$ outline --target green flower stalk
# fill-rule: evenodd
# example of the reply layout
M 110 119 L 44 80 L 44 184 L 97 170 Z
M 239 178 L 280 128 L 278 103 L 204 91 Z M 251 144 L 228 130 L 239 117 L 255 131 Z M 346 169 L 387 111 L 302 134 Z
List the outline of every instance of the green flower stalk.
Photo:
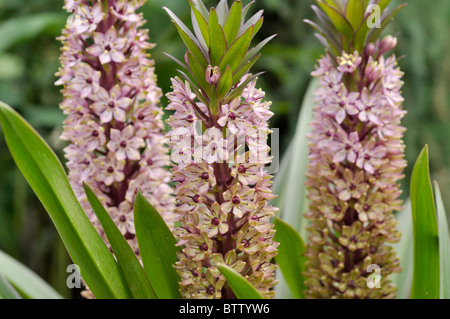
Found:
M 269 132 L 268 121 L 274 114 L 269 110 L 270 102 L 264 102 L 264 92 L 255 88 L 257 76 L 249 74 L 249 70 L 259 57 L 258 52 L 269 39 L 250 49 L 250 43 L 262 24 L 262 11 L 245 22 L 245 17 L 250 5 L 243 7 L 242 1 L 235 1 L 230 9 L 226 0 L 221 0 L 217 7 L 208 11 L 201 1 L 189 1 L 192 9 L 192 23 L 195 35 L 167 8 L 170 15 L 188 49 L 184 63 L 174 59 L 183 67 L 182 78 L 172 78 L 173 91 L 167 95 L 170 101 L 168 109 L 175 111 L 167 123 L 173 128 L 169 134 L 173 165 L 172 171 L 176 185 L 177 208 L 180 224 L 174 232 L 181 250 L 175 267 L 180 275 L 180 292 L 184 298 L 198 298 L 235 299 L 234 294 L 217 267 L 220 263 L 228 265 L 245 277 L 265 298 L 273 298 L 274 274 L 276 266 L 271 262 L 277 253 L 278 244 L 273 241 L 274 230 L 271 220 L 277 210 L 267 203 L 274 196 L 271 190 L 271 176 L 264 171 L 265 165 L 271 162 L 266 138 Z
M 402 172 L 405 166 L 403 135 L 405 130 L 400 123 L 406 112 L 402 110 L 401 79 L 403 74 L 399 69 L 394 55 L 385 58 L 384 54 L 396 47 L 397 40 L 390 35 L 378 40 L 382 30 L 402 5 L 391 13 L 384 9 L 389 1 L 336 0 L 332 1 L 317 1 L 320 8 L 312 6 L 323 26 L 308 21 L 318 32 L 317 36 L 327 48 L 327 53 L 320 61 L 312 75 L 319 78 L 319 88 L 315 91 L 316 103 L 311 133 L 308 137 L 310 162 L 307 171 L 307 186 L 310 205 L 307 217 L 311 220 L 306 269 L 306 297 L 311 298 L 391 298 L 395 297 L 396 287 L 389 280 L 388 275 L 400 271 L 399 261 L 392 246 L 387 244 L 399 241 L 400 234 L 396 229 L 397 224 L 393 213 L 401 208 L 402 202 L 399 198 L 401 191 L 398 182 L 403 176 Z M 373 15 L 378 9 L 383 12 L 378 22 Z M 382 28 L 369 28 L 373 24 L 378 24 Z

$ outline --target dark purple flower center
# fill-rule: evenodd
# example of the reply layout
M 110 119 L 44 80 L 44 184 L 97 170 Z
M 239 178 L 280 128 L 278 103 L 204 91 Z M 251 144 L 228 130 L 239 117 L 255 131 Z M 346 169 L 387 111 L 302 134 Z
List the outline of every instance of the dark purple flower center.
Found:
M 111 166 L 110 165 L 107 169 L 107 172 L 110 173 L 110 174 L 114 172 L 114 168 Z
M 350 282 L 349 280 L 348 287 L 348 288 L 353 289 L 357 288 L 356 287 L 356 283 L 352 280 Z
M 194 122 L 194 118 L 193 115 L 189 115 L 189 117 L 188 115 L 186 119 L 189 123 L 193 123 Z
M 209 174 L 207 172 L 203 172 L 200 177 L 202 178 L 200 179 L 207 180 L 209 179 Z
M 357 237 L 354 235 L 353 234 L 350 238 L 350 242 L 355 243 L 357 242 Z
M 125 141 L 121 141 L 120 143 L 120 147 L 125 148 L 127 146 L 127 142 Z
M 370 205 L 366 204 L 363 205 L 363 210 L 367 212 L 368 211 L 370 210 Z
M 135 234 L 128 232 L 124 235 L 125 239 L 129 240 L 133 240 L 135 238 Z
M 349 144 L 346 144 L 345 147 L 346 150 L 349 150 L 353 147 Z
M 142 121 L 143 119 L 144 121 L 145 117 L 143 114 L 139 114 L 138 117 L 138 119 Z
M 199 249 L 202 251 L 207 251 L 208 249 L 208 247 L 206 243 L 203 243 L 199 245 Z
M 215 293 L 215 289 L 213 285 L 209 285 L 206 290 L 206 293 L 209 295 L 213 295 Z
M 249 240 L 245 239 L 244 238 L 241 242 L 243 245 L 244 243 L 244 248 L 248 248 L 250 245 L 250 244 Z
M 372 246 L 369 248 L 369 252 L 372 254 L 375 254 L 377 251 L 377 247 Z
M 353 191 L 357 188 L 355 184 L 353 183 L 352 182 L 349 186 L 349 189 Z
M 231 120 L 235 120 L 237 117 L 235 113 L 231 112 L 229 113 L 229 117 Z
M 95 129 L 92 133 L 92 134 L 94 137 L 98 137 L 99 136 L 99 132 L 96 130 Z
M 125 215 L 121 215 L 119 218 L 120 223 L 121 222 L 125 222 L 126 220 L 126 216 Z
M 192 197 L 194 198 L 192 198 L 195 203 L 199 203 L 200 201 L 200 195 L 197 194 Z
M 108 43 L 105 47 L 106 52 L 107 51 L 110 51 L 111 49 L 111 47 Z
M 244 165 L 240 165 L 238 168 L 238 172 L 241 174 L 245 174 L 247 170 L 245 166 Z
M 127 70 L 125 73 L 126 76 L 131 76 L 132 75 L 132 71 L 131 70 Z
M 238 196 L 234 196 L 232 199 L 232 203 L 235 205 L 241 204 L 240 203 L 241 201 L 239 197 Z
M 331 262 L 331 263 L 334 268 L 337 268 L 339 264 L 339 261 L 335 259 L 334 258 Z
M 93 83 L 93 79 L 91 78 L 89 78 L 85 81 L 89 84 L 92 84 Z
M 215 217 L 211 220 L 211 224 L 214 226 L 218 226 L 220 223 L 220 222 L 219 218 Z
M 371 159 L 371 156 L 367 154 L 365 154 L 364 157 L 364 159 L 368 161 L 369 160 Z

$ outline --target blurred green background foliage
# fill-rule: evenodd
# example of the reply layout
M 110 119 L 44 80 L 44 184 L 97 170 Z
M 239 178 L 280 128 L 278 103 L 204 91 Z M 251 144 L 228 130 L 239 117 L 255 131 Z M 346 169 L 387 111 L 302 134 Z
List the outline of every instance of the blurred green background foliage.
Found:
M 405 109 L 409 112 L 403 123 L 408 129 L 405 138 L 407 146 L 406 154 L 409 165 L 403 183 L 406 197 L 413 164 L 424 144 L 429 144 L 432 178 L 439 182 L 446 206 L 450 205 L 450 178 L 450 18 L 450 0 L 436 0 L 432 1 L 412 0 L 385 32 L 398 36 L 397 56 L 403 56 L 399 63 L 405 74 L 404 85 Z M 58 106 L 61 101 L 60 88 L 54 86 L 56 72 L 59 66 L 58 60 L 60 44 L 57 40 L 69 14 L 63 10 L 61 0 L 0 0 L 0 99 L 17 109 L 46 139 L 62 160 L 63 142 L 59 140 L 64 116 Z M 270 126 L 280 128 L 282 152 L 286 147 L 295 129 L 300 105 L 316 60 L 324 51 L 310 27 L 303 23 L 303 19 L 315 20 L 310 6 L 314 0 L 256 0 L 253 11 L 264 9 L 265 22 L 257 38 L 261 40 L 275 33 L 277 37 L 265 47 L 254 71 L 267 71 L 258 82 L 273 103 L 272 109 L 275 115 Z M 52 284 L 66 297 L 77 296 L 77 292 L 68 291 L 65 284 L 69 259 L 47 215 L 16 167 L 2 137 L 0 143 L 0 248 L 29 266 Z M 167 6 L 186 22 L 191 18 L 187 1 L 173 0 L 149 0 L 141 10 L 146 18 L 151 38 L 157 45 L 151 52 L 155 61 L 159 84 L 166 94 L 170 89 L 170 77 L 176 76 L 176 64 L 162 53 L 167 52 L 179 58 L 184 55 L 184 46 L 162 6 Z M 215 5 L 218 1 L 206 0 L 206 5 Z M 166 106 L 168 100 L 164 97 L 161 105 Z M 394 0 L 392 6 L 405 1 Z

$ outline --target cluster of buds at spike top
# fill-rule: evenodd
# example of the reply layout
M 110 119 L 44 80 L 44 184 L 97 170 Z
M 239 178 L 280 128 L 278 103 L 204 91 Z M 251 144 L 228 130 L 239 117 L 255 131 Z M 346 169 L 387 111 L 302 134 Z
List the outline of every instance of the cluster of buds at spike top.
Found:
M 176 60 L 184 69 L 183 78 L 172 78 L 173 91 L 167 95 L 170 101 L 169 110 L 175 111 L 167 122 L 172 128 L 169 134 L 173 165 L 173 178 L 177 183 L 176 190 L 177 206 L 175 210 L 181 222 L 174 232 L 181 248 L 175 268 L 180 276 L 180 292 L 184 298 L 214 298 L 231 299 L 235 296 L 217 266 L 224 263 L 241 274 L 266 298 L 273 298 L 275 264 L 270 263 L 277 253 L 278 244 L 273 241 L 274 232 L 271 220 L 277 209 L 268 205 L 268 200 L 274 198 L 271 188 L 271 176 L 264 171 L 265 165 L 271 162 L 266 138 L 270 132 L 268 122 L 273 114 L 269 109 L 270 103 L 264 101 L 264 92 L 255 88 L 257 77 L 248 73 L 250 68 L 259 57 L 258 51 L 269 39 L 257 47 L 249 50 L 250 43 L 262 24 L 261 11 L 246 22 L 244 17 L 250 6 L 243 8 L 241 1 L 237 1 L 229 8 L 226 0 L 221 0 L 217 7 L 208 11 L 201 1 L 190 1 L 195 36 L 170 10 L 166 8 L 188 49 L 184 63 Z
M 103 204 L 137 255 L 139 254 L 135 234 L 133 215 L 133 203 L 138 189 L 161 214 L 170 227 L 173 227 L 173 210 L 175 203 L 172 188 L 168 185 L 170 174 L 165 167 L 169 165 L 168 149 L 165 145 L 164 124 L 159 103 L 162 92 L 157 86 L 153 63 L 146 51 L 154 46 L 148 42 L 148 30 L 139 28 L 146 22 L 136 11 L 146 1 L 109 1 L 106 6 L 104 1 L 92 1 L 92 6 L 88 6 L 88 1 L 66 0 L 65 8 L 72 13 L 60 39 L 63 43 L 62 54 L 60 59 L 62 66 L 57 74 L 60 78 L 56 84 L 65 86 L 62 90 L 64 100 L 61 104 L 61 108 L 67 116 L 61 138 L 71 143 L 65 149 L 70 182 L 79 200 L 95 226 L 103 234 L 101 227 L 89 205 L 83 187 L 83 182 L 89 184 Z
M 309 242 L 306 254 L 308 258 L 306 274 L 307 298 L 391 298 L 395 296 L 396 288 L 387 277 L 392 273 L 400 271 L 399 261 L 393 247 L 388 244 L 399 241 L 400 235 L 396 228 L 397 223 L 393 213 L 401 208 L 402 202 L 399 198 L 401 191 L 398 182 L 403 176 L 402 172 L 405 166 L 403 135 L 405 130 L 400 123 L 406 112 L 402 110 L 401 79 L 403 74 L 399 69 L 394 55 L 385 58 L 384 54 L 396 46 L 396 39 L 390 36 L 365 44 L 361 51 L 347 51 L 341 47 L 342 53 L 336 57 L 329 52 L 320 59 L 313 76 L 319 77 L 319 86 L 315 93 L 316 108 L 308 141 L 310 150 L 307 174 L 307 185 L 310 207 L 307 217 L 311 220 Z M 340 2 L 351 4 L 350 0 Z

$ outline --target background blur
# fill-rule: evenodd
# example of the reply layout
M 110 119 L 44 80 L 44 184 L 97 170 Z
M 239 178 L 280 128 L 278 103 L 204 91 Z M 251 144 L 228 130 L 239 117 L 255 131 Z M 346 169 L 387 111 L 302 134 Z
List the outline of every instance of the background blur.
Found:
M 409 176 L 416 158 L 424 145 L 429 144 L 432 176 L 439 182 L 446 206 L 450 208 L 450 27 L 450 0 L 413 0 L 398 15 L 386 33 L 398 35 L 397 55 L 405 55 L 399 63 L 405 73 L 404 82 L 405 109 L 409 112 L 403 123 L 408 129 L 405 137 L 407 146 L 406 154 L 409 165 L 404 183 L 404 196 L 408 196 Z M 59 44 L 55 39 L 60 34 L 68 15 L 62 8 L 63 0 L 0 0 L 0 99 L 17 109 L 45 138 L 61 158 L 64 143 L 58 139 L 64 117 L 58 106 L 61 101 L 60 89 L 53 85 L 56 79 L 54 75 L 58 68 Z M 283 150 L 293 134 L 300 105 L 316 60 L 324 51 L 314 36 L 311 28 L 301 21 L 306 18 L 315 20 L 310 9 L 313 0 L 256 0 L 253 10 L 265 9 L 265 22 L 257 38 L 261 40 L 275 33 L 279 34 L 263 51 L 255 71 L 267 71 L 260 79 L 259 83 L 273 102 L 272 111 L 276 114 L 270 126 L 281 128 L 281 145 Z M 77 296 L 77 292 L 69 292 L 65 284 L 69 259 L 49 218 L 14 164 L 2 136 L 0 138 L 0 249 L 20 260 L 47 280 L 66 297 Z M 149 0 L 142 10 L 148 22 L 151 40 L 158 45 L 152 52 L 160 85 L 166 94 L 170 89 L 170 77 L 176 75 L 176 65 L 162 53 L 167 52 L 179 58 L 183 56 L 184 46 L 169 18 L 161 7 L 168 6 L 184 21 L 189 21 L 190 15 L 188 1 L 172 0 Z M 215 5 L 218 1 L 206 0 L 206 5 Z M 392 5 L 406 2 L 394 0 Z M 167 102 L 164 97 L 163 107 Z

